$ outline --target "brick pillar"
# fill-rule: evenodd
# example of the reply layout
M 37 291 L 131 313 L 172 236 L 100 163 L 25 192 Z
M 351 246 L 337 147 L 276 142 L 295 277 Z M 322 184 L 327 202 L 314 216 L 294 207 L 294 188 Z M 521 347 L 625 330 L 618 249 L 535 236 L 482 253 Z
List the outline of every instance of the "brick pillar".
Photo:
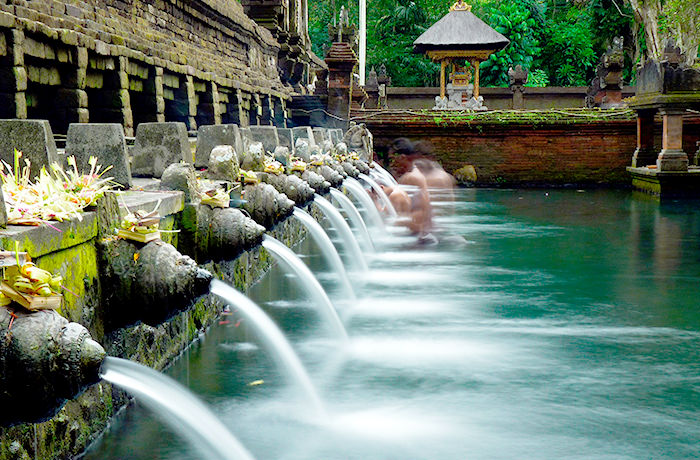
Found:
M 16 118 L 23 119 L 27 119 L 26 91 L 28 80 L 26 70 L 24 67 L 24 52 L 23 48 L 24 36 L 24 31 L 19 29 L 12 29 L 12 34 L 10 46 L 13 63 L 13 73 L 15 85 L 14 90 L 14 103 Z
M 637 110 L 637 146 L 632 159 L 632 167 L 644 167 L 648 165 L 654 164 L 657 158 L 657 154 L 654 149 L 654 120 L 656 109 L 648 109 L 646 110 Z
M 346 127 L 349 118 L 352 95 L 352 74 L 354 69 L 358 62 L 357 58 L 350 44 L 343 42 L 336 42 L 332 44 L 325 60 L 328 66 L 328 93 L 327 112 L 346 121 L 335 124 Z
M 195 119 L 197 112 L 196 97 L 194 84 L 194 80 L 192 75 L 187 75 L 185 83 L 186 87 L 186 92 L 188 104 L 188 129 L 193 131 L 197 129 L 197 124 Z
M 128 58 L 121 56 L 118 59 L 118 78 L 119 86 L 118 93 L 119 97 L 125 136 L 134 136 L 134 128 L 133 115 L 131 107 L 129 88 L 129 79 L 127 71 L 128 65 Z
M 164 78 L 163 80 L 164 71 L 162 67 L 155 67 L 155 76 L 154 80 L 156 100 L 156 116 L 157 122 L 165 122 L 165 110 L 164 87 Z
M 663 119 L 663 134 L 662 149 L 656 162 L 659 171 L 688 171 L 688 159 L 687 155 L 682 148 L 683 124 L 683 115 L 686 110 L 662 109 L 661 112 Z

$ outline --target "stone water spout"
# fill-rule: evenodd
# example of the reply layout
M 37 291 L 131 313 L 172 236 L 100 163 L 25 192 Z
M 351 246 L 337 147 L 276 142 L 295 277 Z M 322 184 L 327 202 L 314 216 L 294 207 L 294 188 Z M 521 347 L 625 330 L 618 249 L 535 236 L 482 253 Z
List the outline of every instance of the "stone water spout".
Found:
M 253 220 L 267 228 L 271 228 L 275 224 L 292 214 L 294 209 L 294 201 L 290 200 L 286 195 L 277 191 L 272 185 L 262 183 L 254 185 L 249 185 L 244 188 L 243 197 L 246 201 L 243 207 L 250 215 Z
M 283 174 L 277 175 L 269 173 L 258 173 L 258 176 L 262 182 L 272 185 L 278 192 L 283 193 L 298 206 L 302 206 L 313 200 L 315 191 L 309 183 L 294 174 L 288 175 Z
M 235 257 L 245 250 L 253 247 L 261 243 L 265 228 L 258 224 L 238 209 L 232 208 L 213 208 L 208 205 L 199 203 L 202 195 L 193 167 L 187 164 L 179 164 L 168 167 L 164 173 L 161 184 L 164 188 L 183 191 L 187 203 L 179 219 L 179 226 L 181 230 L 179 237 L 180 246 L 186 248 L 188 254 L 193 254 L 197 261 L 230 259 Z M 211 158 L 217 158 L 219 151 L 227 151 L 234 152 L 227 146 L 217 146 L 212 151 Z
M 99 381 L 100 367 L 105 357 L 105 349 L 92 339 L 88 331 L 81 325 L 67 320 L 54 311 L 47 310 L 31 312 L 20 309 L 14 311 L 0 306 L 0 385 L 0 426 L 8 426 L 20 423 L 43 421 L 55 415 L 67 400 L 75 397 L 88 386 Z
M 339 163 L 334 163 L 330 165 L 330 166 L 333 170 L 337 172 L 343 179 L 348 177 L 348 174 L 343 166 Z
M 198 267 L 194 260 L 180 253 L 171 245 L 160 240 L 156 240 L 144 245 L 138 244 L 122 239 L 105 240 L 100 243 L 100 269 L 101 281 L 106 288 L 102 290 L 103 294 L 104 316 L 106 329 L 110 331 L 141 321 L 149 325 L 156 325 L 189 306 L 199 297 L 208 293 L 209 284 L 213 277 L 209 272 Z
M 302 178 L 319 194 L 323 195 L 328 193 L 331 187 L 331 183 L 329 181 L 325 180 L 323 176 L 316 172 L 308 169 L 302 173 Z
M 358 159 L 354 160 L 352 160 L 352 165 L 361 173 L 365 174 L 369 174 L 370 170 L 370 167 L 365 161 Z
M 207 205 L 186 205 L 181 223 L 182 229 L 180 235 L 182 246 L 193 248 L 194 256 L 200 262 L 208 260 L 228 260 L 234 258 L 246 250 L 261 244 L 265 228 L 244 214 L 241 210 L 234 208 L 212 208 Z
M 333 168 L 327 165 L 317 166 L 315 171 L 319 174 L 334 187 L 337 187 L 341 185 L 343 181 L 343 176 L 339 173 Z
M 354 165 L 354 164 L 349 161 L 347 161 L 340 163 L 340 164 L 347 176 L 353 177 L 354 178 L 358 178 L 361 173 Z

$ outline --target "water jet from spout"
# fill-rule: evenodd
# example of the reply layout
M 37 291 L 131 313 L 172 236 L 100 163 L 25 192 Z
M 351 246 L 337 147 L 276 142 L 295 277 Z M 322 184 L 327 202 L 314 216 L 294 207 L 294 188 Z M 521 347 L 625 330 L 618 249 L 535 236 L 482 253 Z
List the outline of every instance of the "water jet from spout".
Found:
M 256 303 L 232 287 L 215 279 L 211 284 L 211 292 L 216 295 L 235 308 L 246 318 L 258 337 L 281 369 L 287 373 L 288 378 L 304 392 L 307 399 L 318 418 L 322 420 L 327 418 L 325 409 L 310 378 L 301 362 L 282 332 Z
M 172 379 L 150 368 L 128 360 L 108 356 L 103 363 L 101 377 L 105 380 L 123 389 L 137 397 L 138 401 L 156 413 L 164 422 L 186 439 L 207 458 L 213 458 L 221 460 L 254 460 L 252 456 L 205 405 L 188 390 Z
M 327 217 L 342 239 L 351 259 L 356 265 L 359 270 L 363 271 L 367 271 L 367 265 L 360 247 L 352 231 L 343 217 L 340 213 L 330 202 L 320 195 L 316 194 L 314 200 L 326 217 Z
M 349 198 L 338 189 L 332 188 L 330 191 L 331 196 L 335 199 L 347 215 L 349 219 L 357 229 L 363 236 L 368 246 L 372 251 L 375 249 L 374 245 L 365 223 L 361 215 L 358 210 Z
M 300 208 L 295 208 L 293 216 L 303 224 L 320 249 L 322 254 L 329 264 L 337 273 L 341 284 L 343 285 L 347 294 L 351 299 L 355 299 L 356 297 L 341 258 L 322 226 L 309 214 Z
M 398 215 L 393 205 L 384 191 L 378 183 L 368 176 L 364 174 L 360 174 L 358 177 L 368 183 L 375 192 L 381 201 L 387 211 L 392 218 L 396 218 Z
M 370 196 L 361 184 L 356 179 L 348 177 L 343 183 L 344 187 L 363 207 L 366 215 L 372 224 L 372 226 L 383 231 L 384 229 L 384 224 L 381 216 Z
M 280 264 L 284 266 L 288 271 L 295 273 L 307 292 L 309 293 L 316 302 L 319 312 L 324 319 L 335 331 L 336 336 L 343 340 L 347 340 L 347 334 L 343 325 L 338 316 L 334 307 L 323 288 L 310 270 L 293 251 L 278 240 L 268 235 L 264 235 L 262 246 L 270 252 Z

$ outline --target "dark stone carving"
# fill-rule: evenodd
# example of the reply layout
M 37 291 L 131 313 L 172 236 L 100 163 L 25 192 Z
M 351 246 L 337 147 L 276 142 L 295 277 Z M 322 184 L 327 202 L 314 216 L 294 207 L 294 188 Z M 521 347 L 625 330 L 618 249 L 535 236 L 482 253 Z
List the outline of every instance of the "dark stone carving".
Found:
M 524 96 L 523 96 L 525 84 L 527 83 L 529 74 L 528 69 L 524 69 L 519 63 L 514 69 L 510 68 L 508 72 L 509 80 L 509 87 L 513 94 L 513 98 L 512 109 L 524 109 Z
M 588 90 L 586 98 L 586 105 L 589 107 L 599 107 L 606 108 L 619 107 L 623 105 L 622 98 L 622 74 L 624 66 L 623 37 L 617 37 L 613 39 L 613 43 L 601 57 L 600 61 L 596 69 L 596 74 Z
M 105 355 L 104 349 L 91 338 L 87 330 L 80 324 L 69 322 L 54 311 L 40 311 L 31 313 L 21 309 L 16 311 L 0 307 L 0 357 L 0 426 L 10 426 L 18 423 L 43 421 L 55 415 L 67 400 L 75 397 L 88 386 L 99 381 L 99 370 Z
M 102 283 L 111 288 L 103 290 L 103 299 L 105 330 L 111 331 L 140 321 L 149 325 L 156 325 L 191 305 L 197 298 L 207 293 L 212 276 L 209 272 L 198 267 L 194 260 L 180 253 L 171 245 L 157 239 L 144 245 L 121 239 L 103 240 L 100 244 L 100 271 Z
M 329 181 L 325 180 L 323 176 L 314 171 L 306 169 L 302 175 L 302 179 L 306 181 L 318 194 L 324 195 L 328 193 L 332 184 Z
M 284 194 L 277 191 L 272 185 L 261 183 L 256 185 L 250 185 L 246 186 L 243 192 L 243 197 L 246 201 L 243 207 L 250 215 L 253 220 L 266 228 L 270 229 L 278 222 L 292 214 L 295 203 Z
M 278 175 L 267 173 L 259 173 L 258 175 L 262 182 L 272 185 L 278 192 L 283 193 L 289 198 L 294 201 L 297 206 L 302 206 L 313 199 L 315 191 L 307 182 L 295 175 L 288 175 L 282 174 Z

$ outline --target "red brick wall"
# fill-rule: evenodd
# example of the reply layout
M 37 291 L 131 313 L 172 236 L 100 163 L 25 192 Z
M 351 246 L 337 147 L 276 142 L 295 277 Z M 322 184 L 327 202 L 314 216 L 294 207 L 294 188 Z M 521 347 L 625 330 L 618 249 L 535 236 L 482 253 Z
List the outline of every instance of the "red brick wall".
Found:
M 358 112 L 352 114 L 366 124 L 374 136 L 375 149 L 382 158 L 391 142 L 398 137 L 406 137 L 414 141 L 429 141 L 434 146 L 434 156 L 449 173 L 467 164 L 475 166 L 479 183 L 490 184 L 534 185 L 595 184 L 619 185 L 631 183 L 625 168 L 630 165 L 636 145 L 636 125 L 632 114 L 610 121 L 561 120 L 547 123 L 516 122 L 436 122 L 432 112 L 419 115 L 394 112 Z M 685 121 L 684 149 L 691 155 L 698 149 L 694 143 L 700 139 L 700 118 Z M 660 123 L 657 123 L 657 140 L 660 145 Z

